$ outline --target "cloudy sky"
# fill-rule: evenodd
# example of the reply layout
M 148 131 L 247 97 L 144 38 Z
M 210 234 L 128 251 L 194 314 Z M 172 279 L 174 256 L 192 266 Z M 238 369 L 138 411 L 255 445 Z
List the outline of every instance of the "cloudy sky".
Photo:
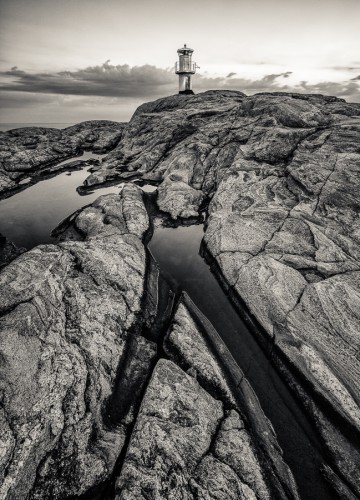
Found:
M 178 81 L 173 69 L 177 48 L 186 43 L 194 49 L 194 59 L 200 67 L 193 83 L 194 92 L 218 88 L 237 89 L 249 94 L 265 91 L 291 91 L 337 95 L 353 102 L 360 102 L 360 41 L 359 36 L 360 0 L 114 0 L 0 0 L 0 123 L 71 123 L 89 119 L 128 120 L 139 103 L 177 92 Z

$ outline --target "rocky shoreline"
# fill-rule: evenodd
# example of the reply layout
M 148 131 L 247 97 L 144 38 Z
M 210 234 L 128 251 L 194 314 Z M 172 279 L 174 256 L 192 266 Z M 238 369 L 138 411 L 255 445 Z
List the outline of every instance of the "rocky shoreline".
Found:
M 359 297 L 360 259 L 359 218 L 360 151 L 359 146 L 360 106 L 332 97 L 290 94 L 263 94 L 247 97 L 240 93 L 213 91 L 190 97 L 176 96 L 145 104 L 138 109 L 124 132 L 122 142 L 104 160 L 100 169 L 87 179 L 88 186 L 135 173 L 143 179 L 159 182 L 157 203 L 160 209 L 175 219 L 197 216 L 204 204 L 208 204 L 204 245 L 217 264 L 224 281 L 259 323 L 269 349 L 277 364 L 308 408 L 332 458 L 334 468 L 353 494 L 359 494 L 359 390 L 360 366 L 359 361 L 360 301 Z
M 169 320 L 166 337 L 155 327 L 159 295 L 157 278 L 146 277 L 146 258 L 142 240 L 150 225 L 140 189 L 130 184 L 123 188 L 121 195 L 104 195 L 75 215 L 61 235 L 64 241 L 56 245 L 39 246 L 17 258 L 4 269 L 1 276 L 2 315 L 1 319 L 2 385 L 2 432 L 4 475 L 0 492 L 3 498 L 66 498 L 83 494 L 98 485 L 111 480 L 118 458 L 126 447 L 115 489 L 116 498 L 148 498 L 149 494 L 162 498 L 183 496 L 208 495 L 213 487 L 214 473 L 221 484 L 220 498 L 298 498 L 295 484 L 290 471 L 283 461 L 276 438 L 251 389 L 235 364 L 236 376 L 228 381 L 223 369 L 197 325 L 202 321 L 202 332 L 215 335 L 188 298 L 184 297 Z M 220 339 L 216 338 L 218 347 L 227 361 L 232 359 Z M 153 290 L 145 290 L 151 281 Z M 143 330 L 144 317 L 148 323 Z
M 1 495 L 5 498 L 68 498 L 100 491 L 98 498 L 260 498 L 298 498 L 295 482 L 284 460 L 275 435 L 252 390 L 214 329 L 186 295 L 174 306 L 174 297 L 143 245 L 152 227 L 140 188 L 129 182 L 119 195 L 104 195 L 66 220 L 58 231 L 58 245 L 43 245 L 21 255 L 4 267 L 0 276 L 1 320 L 2 458 Z M 140 106 L 129 123 L 87 122 L 61 132 L 28 130 L 7 132 L 2 174 L 2 193 L 7 194 L 26 171 L 36 177 L 48 162 L 58 140 L 63 155 L 65 146 L 71 150 L 111 151 L 86 180 L 84 189 L 134 177 L 158 185 L 156 200 L 159 213 L 176 223 L 190 221 L 206 210 L 206 227 L 202 251 L 213 264 L 215 273 L 286 381 L 299 398 L 319 432 L 326 452 L 324 474 L 341 499 L 359 496 L 360 432 L 359 398 L 360 262 L 359 188 L 360 180 L 360 107 L 332 97 L 291 94 L 261 94 L 249 97 L 239 92 L 212 91 L 192 96 L 173 96 Z
M 81 155 L 85 150 L 97 154 L 103 154 L 112 150 L 120 142 L 125 123 L 98 120 L 83 122 L 79 124 L 62 129 L 35 127 L 27 127 L 15 129 L 5 132 L 0 132 L 0 199 L 9 196 L 15 192 L 19 191 L 40 180 L 55 175 L 64 169 L 60 162 Z M 67 164 L 66 170 L 76 169 L 82 165 L 77 162 Z

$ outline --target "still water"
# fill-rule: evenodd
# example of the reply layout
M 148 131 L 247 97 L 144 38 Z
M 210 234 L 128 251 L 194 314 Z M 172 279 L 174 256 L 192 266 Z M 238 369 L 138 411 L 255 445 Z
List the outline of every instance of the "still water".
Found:
M 17 245 L 29 249 L 40 243 L 53 243 L 54 239 L 49 233 L 65 218 L 81 207 L 91 203 L 100 195 L 119 192 L 122 185 L 103 188 L 91 191 L 82 196 L 77 193 L 76 188 L 81 185 L 89 174 L 89 166 L 81 170 L 61 173 L 50 179 L 43 180 L 16 194 L 9 198 L 0 201 L 0 232 Z M 90 158 L 101 158 L 101 155 L 85 152 L 82 156 L 75 158 L 81 160 L 86 160 Z M 62 162 L 65 166 L 72 159 Z
M 153 236 L 148 246 L 164 274 L 175 289 L 186 291 L 196 305 L 213 324 L 250 382 L 258 397 L 263 410 L 274 426 L 280 444 L 284 452 L 284 458 L 293 471 L 302 498 L 307 500 L 330 499 L 334 498 L 319 471 L 321 461 L 318 438 L 301 409 L 236 311 L 208 266 L 199 254 L 199 250 L 203 232 L 202 224 L 184 227 L 173 228 L 155 227 Z M 0 202 L 0 232 L 16 244 L 30 249 L 37 244 L 55 242 L 50 233 L 63 219 L 82 206 L 92 203 L 99 195 L 118 192 L 124 184 L 98 189 L 81 196 L 76 190 L 88 175 L 88 166 L 81 170 L 59 174 L 55 177 L 40 182 Z M 80 159 L 100 156 L 86 152 Z M 153 187 L 145 186 L 143 191 L 153 191 Z
M 187 227 L 169 228 L 157 227 L 148 246 L 163 272 L 174 288 L 186 291 L 196 305 L 210 321 L 222 338 L 256 393 L 264 412 L 272 423 L 283 451 L 285 460 L 293 472 L 301 497 L 306 500 L 321 500 L 334 499 L 332 492 L 320 473 L 321 460 L 319 439 L 303 411 L 237 312 L 199 252 L 204 230 L 202 224 Z

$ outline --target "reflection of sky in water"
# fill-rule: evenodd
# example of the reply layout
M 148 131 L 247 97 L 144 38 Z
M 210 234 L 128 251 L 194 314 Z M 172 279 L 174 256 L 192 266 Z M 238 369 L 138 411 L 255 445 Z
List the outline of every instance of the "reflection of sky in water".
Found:
M 44 180 L 0 202 L 0 232 L 19 246 L 30 248 L 38 244 L 52 242 L 53 240 L 50 235 L 51 231 L 66 217 L 79 208 L 91 203 L 100 195 L 111 193 L 118 193 L 121 185 L 108 187 L 95 190 L 84 196 L 78 195 L 76 188 L 81 185 L 87 176 L 89 166 L 82 170 L 62 173 L 50 179 Z M 85 160 L 91 157 L 101 157 L 90 153 L 84 153 L 84 155 L 75 159 Z
M 147 184 L 148 185 L 140 186 L 143 191 L 149 193 L 154 192 L 157 188 L 157 187 L 153 185 Z
M 319 473 L 320 459 L 313 446 L 317 438 L 289 390 L 233 307 L 210 268 L 198 253 L 203 235 L 203 225 L 192 226 L 173 228 L 156 227 L 152 238 L 148 245 L 150 250 L 165 276 L 176 289 L 185 290 L 197 306 L 212 323 L 222 338 L 254 389 L 265 413 L 272 422 L 285 455 L 286 462 L 292 467 L 305 499 L 332 498 L 328 496 L 324 497 L 324 482 Z

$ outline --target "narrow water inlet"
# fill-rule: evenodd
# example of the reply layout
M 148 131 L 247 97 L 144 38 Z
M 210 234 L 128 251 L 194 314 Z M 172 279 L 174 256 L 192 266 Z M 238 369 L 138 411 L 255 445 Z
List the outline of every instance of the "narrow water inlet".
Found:
M 301 497 L 307 500 L 335 499 L 333 492 L 321 474 L 320 468 L 324 460 L 321 454 L 321 444 L 316 432 L 299 404 L 239 315 L 199 252 L 203 231 L 203 225 L 173 227 L 156 227 L 148 246 L 159 266 L 161 271 L 174 289 L 186 291 L 194 303 L 213 325 L 227 346 L 257 395 L 264 412 L 273 425 L 286 462 L 290 467 L 297 483 Z

